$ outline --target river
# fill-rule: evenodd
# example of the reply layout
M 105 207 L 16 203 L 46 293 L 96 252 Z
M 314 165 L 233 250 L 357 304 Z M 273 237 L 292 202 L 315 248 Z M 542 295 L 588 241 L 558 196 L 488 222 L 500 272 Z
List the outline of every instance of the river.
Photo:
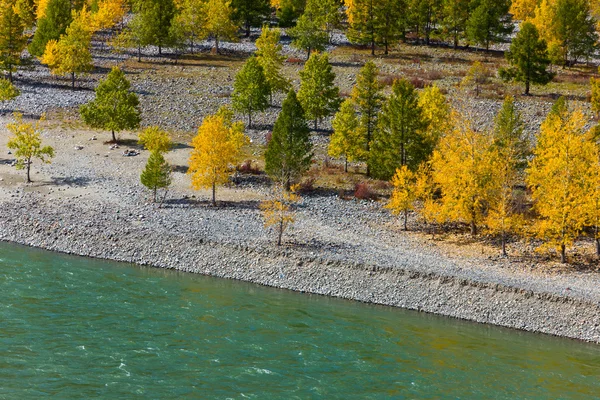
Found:
M 0 399 L 37 399 L 45 397 L 64 399 L 101 398 L 303 399 L 470 398 L 474 399 L 553 398 L 600 398 L 600 346 L 462 321 L 410 311 L 280 290 L 238 282 L 65 255 L 0 243 Z

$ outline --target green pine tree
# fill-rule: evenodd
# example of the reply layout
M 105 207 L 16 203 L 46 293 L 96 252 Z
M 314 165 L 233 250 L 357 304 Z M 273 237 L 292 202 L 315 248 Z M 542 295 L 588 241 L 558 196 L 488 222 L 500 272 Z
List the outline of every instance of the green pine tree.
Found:
M 452 39 L 454 49 L 457 49 L 459 44 L 459 40 L 464 36 L 468 19 L 470 15 L 469 11 L 469 0 L 443 0 L 443 16 L 442 25 L 444 30 L 445 36 Z
M 271 9 L 269 0 L 232 0 L 232 6 L 234 9 L 233 18 L 243 26 L 246 38 L 250 36 L 250 28 L 252 27 L 261 26 L 269 14 Z
M 0 68 L 8 72 L 10 81 L 12 82 L 12 73 L 16 70 L 16 66 L 20 65 L 22 60 L 21 55 L 27 44 L 28 38 L 25 34 L 25 22 L 16 11 L 15 6 L 15 0 L 2 0 L 0 3 Z
M 20 95 L 20 90 L 14 86 L 10 80 L 4 78 L 0 78 L 0 102 L 8 101 L 14 99 Z
M 113 68 L 106 78 L 100 82 L 96 89 L 96 98 L 91 102 L 80 107 L 80 113 L 85 123 L 91 127 L 111 131 L 113 143 L 118 141 L 114 133 L 126 129 L 134 129 L 138 128 L 141 120 L 138 98 L 136 94 L 129 91 L 130 85 L 123 72 L 117 67 Z
M 268 144 L 265 154 L 265 171 L 277 182 L 289 190 L 292 184 L 310 167 L 313 155 L 312 150 L 313 146 L 310 140 L 309 130 L 302 107 L 294 91 L 290 90 L 282 106 L 282 110 L 274 125 L 271 139 Z
M 588 0 L 556 0 L 554 17 L 552 23 L 552 30 L 555 38 L 559 44 L 565 65 L 572 65 L 583 59 L 589 59 L 594 53 L 597 47 L 598 37 L 595 26 L 595 21 L 591 14 Z
M 507 96 L 504 101 L 500 110 L 496 116 L 493 130 L 492 132 L 494 140 L 493 145 L 502 152 L 510 155 L 511 161 L 518 170 L 523 171 L 527 165 L 527 159 L 530 154 L 530 143 L 526 135 L 523 122 L 520 113 L 517 109 L 513 96 Z
M 547 69 L 550 63 L 548 55 L 546 41 L 540 38 L 536 26 L 529 22 L 524 22 L 519 32 L 513 40 L 510 49 L 506 54 L 507 61 L 511 64 L 510 68 L 500 70 L 500 76 L 506 80 L 512 79 L 516 81 L 525 83 L 525 94 L 528 95 L 530 91 L 530 84 L 536 84 L 545 85 L 551 80 L 553 75 Z
M 414 172 L 420 164 L 428 158 L 433 150 L 431 143 L 427 138 L 425 131 L 427 124 L 423 117 L 422 111 L 418 103 L 418 96 L 414 87 L 407 81 L 403 79 L 395 81 L 392 87 L 392 93 L 383 106 L 375 133 L 369 158 L 370 170 L 373 176 L 377 178 L 387 180 L 391 179 L 397 168 L 405 165 Z
M 28 48 L 30 54 L 39 57 L 43 55 L 48 41 L 53 40 L 58 40 L 61 35 L 65 33 L 72 20 L 71 5 L 70 0 L 50 0 L 47 7 L 45 16 L 38 21 L 37 27 L 31 43 Z
M 296 26 L 288 30 L 288 34 L 293 38 L 292 46 L 298 49 L 307 51 L 307 59 L 309 59 L 312 50 L 319 51 L 323 51 L 328 41 L 328 37 L 327 33 L 324 29 L 324 22 L 323 20 L 304 13 L 298 20 Z
M 165 159 L 160 151 L 155 150 L 150 155 L 146 164 L 145 168 L 141 174 L 140 179 L 143 185 L 152 191 L 153 195 L 153 201 L 156 202 L 158 189 L 165 189 L 169 187 L 171 183 L 171 167 Z
M 288 28 L 294 26 L 296 20 L 301 16 L 304 11 L 306 4 L 306 0 L 280 0 L 280 6 L 276 13 L 280 27 Z
M 479 2 L 472 12 L 467 22 L 466 30 L 468 38 L 476 43 L 484 46 L 488 51 L 490 44 L 499 42 L 505 40 L 508 34 L 512 33 L 512 25 L 508 13 L 510 6 L 510 0 L 476 0 Z
M 176 14 L 176 8 L 173 0 L 138 0 L 135 4 L 134 10 L 136 13 L 137 22 L 131 26 L 137 31 L 133 35 L 139 39 L 142 47 L 150 45 L 158 46 L 159 54 L 162 54 L 162 48 L 173 44 L 173 39 L 171 27 L 174 18 Z
M 236 111 L 246 113 L 248 117 L 248 127 L 252 127 L 252 113 L 256 111 L 263 111 L 267 109 L 269 102 L 270 87 L 265 77 L 263 70 L 256 57 L 253 56 L 248 59 L 236 76 L 234 84 L 234 90 L 232 96 L 232 103 L 233 107 Z
M 381 94 L 382 86 L 378 79 L 378 69 L 372 61 L 368 61 L 359 72 L 356 85 L 352 88 L 352 98 L 360 115 L 360 126 L 365 135 L 365 142 L 364 161 L 368 160 L 373 133 L 376 127 L 379 112 L 383 99 Z M 367 175 L 370 176 L 370 170 L 367 164 Z
M 339 88 L 334 85 L 335 75 L 332 69 L 327 52 L 320 54 L 313 54 L 300 72 L 301 83 L 298 93 L 298 98 L 306 114 L 307 118 L 314 120 L 315 131 L 319 120 L 336 112 L 340 106 Z

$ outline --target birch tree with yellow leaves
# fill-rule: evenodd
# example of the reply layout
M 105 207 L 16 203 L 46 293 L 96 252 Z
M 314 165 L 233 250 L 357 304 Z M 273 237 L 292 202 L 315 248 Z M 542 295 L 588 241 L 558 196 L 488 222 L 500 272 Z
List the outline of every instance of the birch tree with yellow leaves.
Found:
M 416 174 L 405 165 L 403 165 L 395 171 L 396 172 L 392 179 L 392 184 L 394 188 L 389 201 L 386 207 L 391 210 L 392 214 L 396 215 L 403 214 L 403 225 L 405 232 L 407 229 L 408 212 L 414 209 L 414 203 L 416 199 Z
M 220 111 L 217 115 L 207 116 L 198 130 L 197 136 L 193 139 L 191 144 L 193 148 L 190 156 L 188 173 L 191 177 L 191 181 L 193 189 L 212 188 L 212 204 L 216 207 L 216 186 L 227 183 L 234 165 L 241 155 L 241 148 L 250 141 L 243 132 L 243 123 L 234 123 Z
M 596 189 L 598 150 L 583 130 L 587 120 L 581 111 L 559 113 L 551 113 L 542 124 L 536 147 L 533 151 L 534 157 L 529 167 L 527 180 L 534 202 L 534 208 L 540 217 L 535 227 L 535 235 L 545 243 L 539 249 L 555 249 L 560 253 L 562 264 L 567 261 L 566 250 L 581 233 L 589 219 L 589 202 Z
M 285 186 L 281 184 L 276 184 L 273 190 L 273 194 L 271 199 L 264 201 L 260 204 L 264 220 L 265 227 L 275 227 L 277 234 L 277 245 L 281 247 L 283 234 L 295 221 L 295 216 L 294 205 L 298 203 L 301 199 L 297 193 L 298 185 L 292 185 L 289 191 L 285 190 Z

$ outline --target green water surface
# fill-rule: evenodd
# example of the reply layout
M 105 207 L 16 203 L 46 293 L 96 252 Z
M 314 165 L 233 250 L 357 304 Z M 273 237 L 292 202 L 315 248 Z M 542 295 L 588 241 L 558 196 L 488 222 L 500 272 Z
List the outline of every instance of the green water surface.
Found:
M 205 399 L 316 399 L 461 398 L 484 399 L 511 399 L 600 398 L 600 346 L 487 326 L 409 311 L 266 288 L 244 283 L 68 256 L 0 243 L 0 399 L 85 399 L 92 398 L 125 399 L 131 398 L 156 399 L 200 398 Z

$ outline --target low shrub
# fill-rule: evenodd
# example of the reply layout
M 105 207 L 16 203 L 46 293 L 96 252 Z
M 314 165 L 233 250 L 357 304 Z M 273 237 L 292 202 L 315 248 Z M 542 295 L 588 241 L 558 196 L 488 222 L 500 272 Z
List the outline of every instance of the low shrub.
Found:
M 259 169 L 258 165 L 253 164 L 252 160 L 248 159 L 243 162 L 243 163 L 236 167 L 236 170 L 241 173 L 248 174 L 257 175 L 261 174 L 260 167 Z
M 373 192 L 371 188 L 367 182 L 360 182 L 355 185 L 354 192 L 354 197 L 358 199 L 366 200 L 371 199 L 375 199 L 377 195 Z

